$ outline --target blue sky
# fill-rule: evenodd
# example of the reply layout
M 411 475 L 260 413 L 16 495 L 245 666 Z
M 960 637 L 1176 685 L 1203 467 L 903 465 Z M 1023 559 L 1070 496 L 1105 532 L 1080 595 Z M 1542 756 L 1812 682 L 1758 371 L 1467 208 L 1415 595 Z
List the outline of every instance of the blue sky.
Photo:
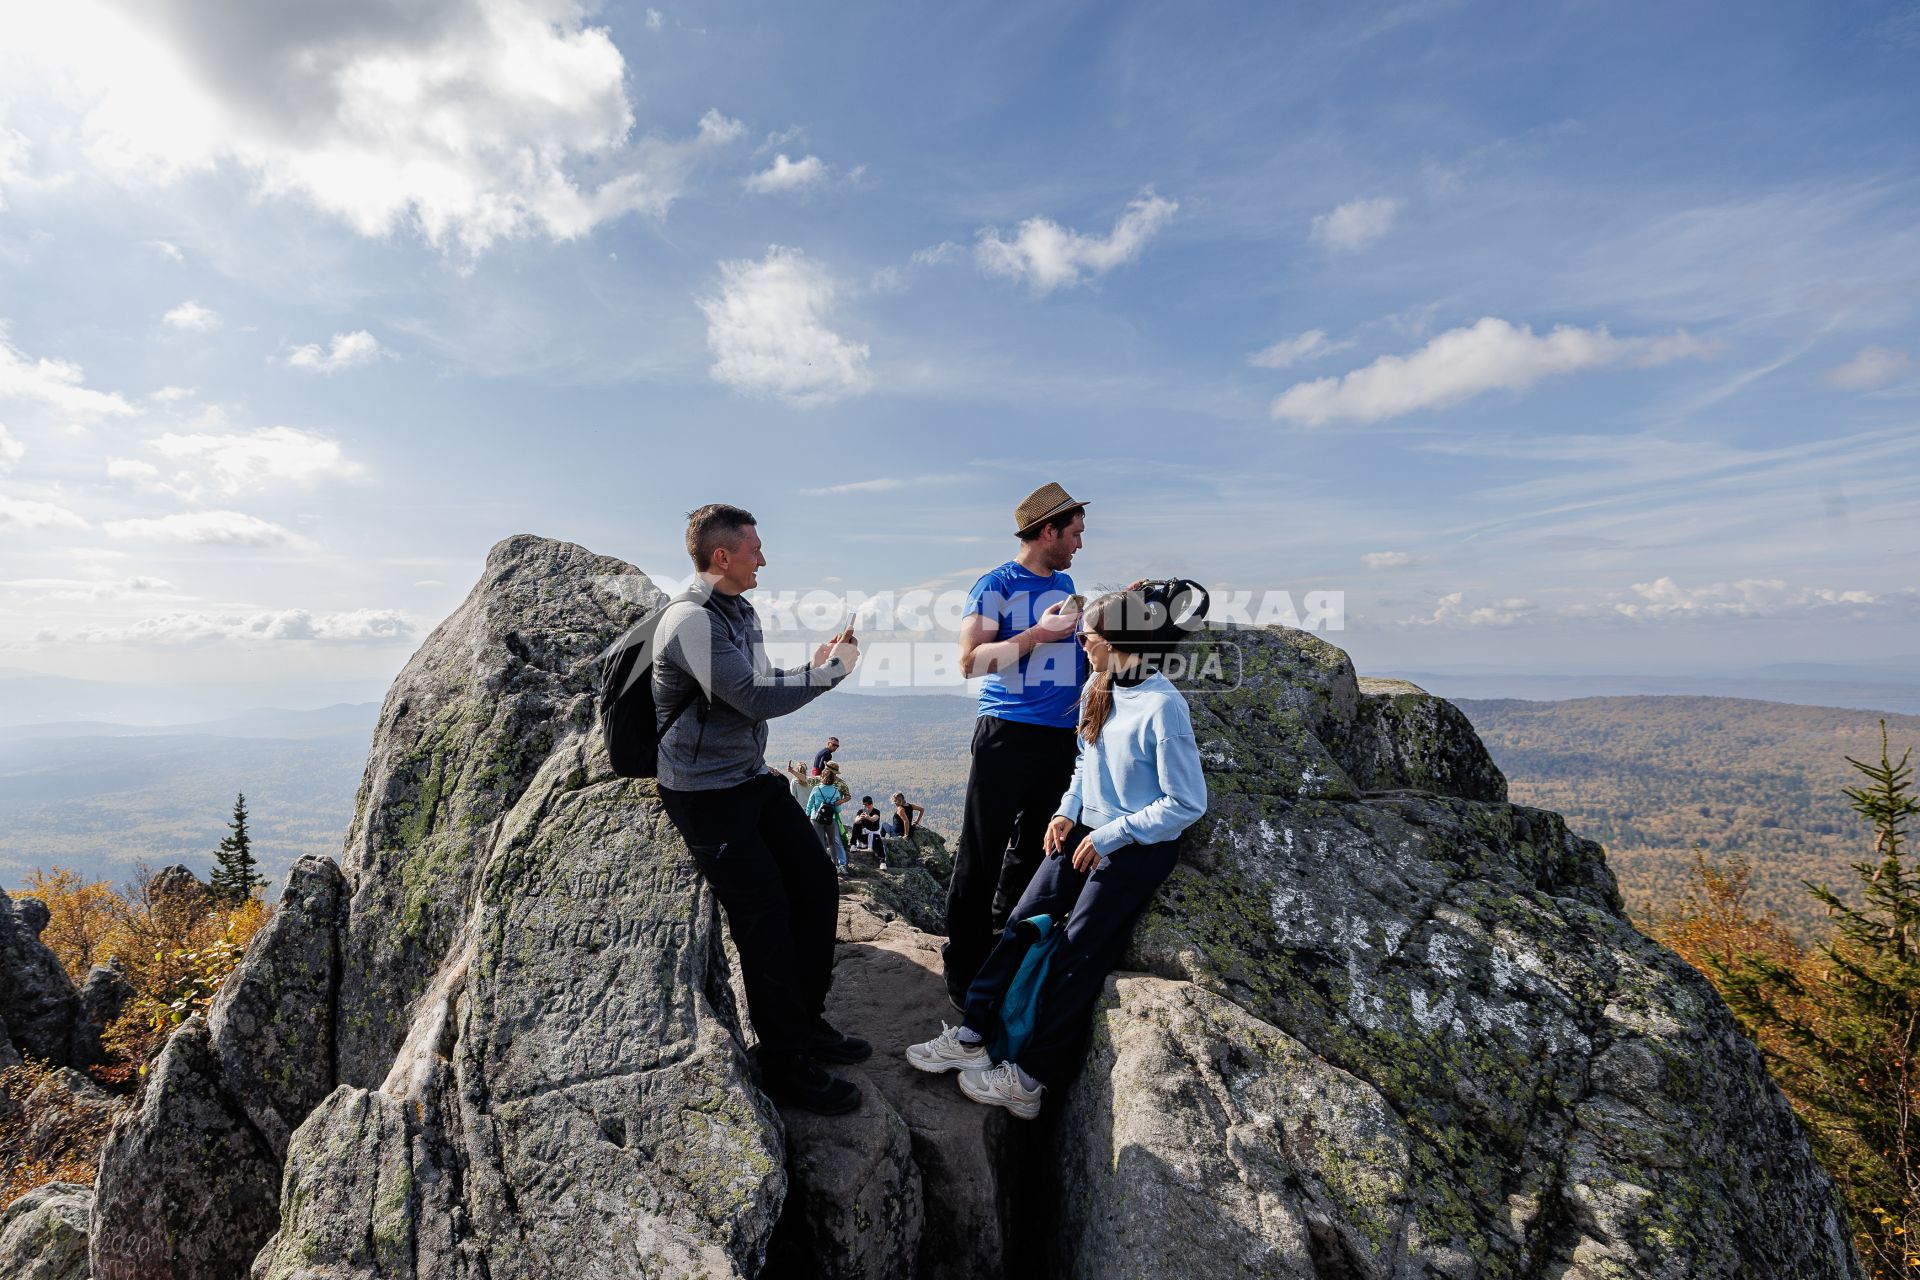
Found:
M 564 0 L 416 0 L 408 5 L 73 1 L 8 15 L 0 56 L 0 665 L 59 674 L 262 683 L 280 701 L 358 680 L 374 695 L 471 585 L 492 542 L 535 531 L 678 575 L 683 512 L 719 498 L 756 511 L 779 589 L 961 586 L 1009 553 L 1012 505 L 1046 478 L 1092 500 L 1082 583 L 1179 572 L 1229 589 L 1345 592 L 1343 644 L 1365 668 L 1660 671 L 1797 660 L 1874 660 L 1920 652 L 1920 322 L 1920 3 L 1710 4 L 587 6 Z

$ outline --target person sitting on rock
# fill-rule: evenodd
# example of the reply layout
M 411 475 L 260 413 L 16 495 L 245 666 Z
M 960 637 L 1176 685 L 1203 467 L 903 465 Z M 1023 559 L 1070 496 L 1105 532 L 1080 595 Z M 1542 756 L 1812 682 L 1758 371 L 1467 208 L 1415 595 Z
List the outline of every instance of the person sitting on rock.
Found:
M 926 812 L 923 806 L 909 803 L 902 792 L 895 792 L 891 798 L 895 815 L 883 822 L 882 833 L 886 837 L 905 838 L 911 836 Z
M 871 1056 L 868 1042 L 836 1031 L 823 1017 L 834 965 L 839 896 L 835 878 L 780 774 L 766 764 L 767 719 L 797 710 L 845 680 L 860 655 L 850 627 L 819 647 L 808 667 L 775 670 L 766 657 L 758 616 L 744 594 L 757 585 L 757 570 L 766 564 L 753 515 L 739 507 L 711 503 L 689 514 L 686 541 L 695 568 L 694 599 L 671 603 L 659 624 L 659 651 L 652 674 L 656 707 L 662 721 L 675 716 L 658 744 L 658 783 L 661 803 L 724 911 L 738 952 L 749 1017 L 759 1039 L 763 1083 L 770 1094 L 800 1107 L 833 1115 L 859 1106 L 859 1088 L 824 1071 L 820 1063 L 855 1063 Z
M 1003 1107 L 1024 1120 L 1038 1116 L 1046 1089 L 1066 1082 L 1077 1065 L 1091 1008 L 1127 945 L 1134 922 L 1177 863 L 1178 838 L 1207 808 L 1206 786 L 1185 697 L 1146 659 L 1167 649 L 1164 627 L 1152 625 L 1144 594 L 1132 589 L 1103 596 L 1088 607 L 1079 638 L 1093 672 L 1080 706 L 1079 753 L 1072 781 L 1045 833 L 1044 857 L 968 992 L 963 1023 L 905 1051 L 912 1066 L 932 1074 L 958 1069 L 960 1089 L 977 1102 Z M 1001 1006 L 1036 935 L 1033 919 L 1043 915 L 1057 933 L 1039 993 L 1032 1029 L 1015 1061 L 993 1062 L 985 1046 L 997 1029 Z
M 884 847 L 880 838 L 881 815 L 871 796 L 864 796 L 849 825 L 851 848 L 866 852 L 876 853 L 881 867 L 885 868 Z

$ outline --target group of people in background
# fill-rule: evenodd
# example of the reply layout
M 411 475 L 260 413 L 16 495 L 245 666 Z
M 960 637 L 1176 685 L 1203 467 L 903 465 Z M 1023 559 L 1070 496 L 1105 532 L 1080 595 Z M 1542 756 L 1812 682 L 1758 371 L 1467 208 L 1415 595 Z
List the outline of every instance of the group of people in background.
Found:
M 959 637 L 962 671 L 983 678 L 961 831 L 946 905 L 948 939 L 942 954 L 947 1000 L 962 1020 L 903 1050 L 911 1065 L 930 1074 L 956 1071 L 965 1096 L 1030 1120 L 1077 1066 L 1092 1008 L 1138 917 L 1177 863 L 1179 835 L 1205 812 L 1208 797 L 1185 698 L 1155 662 L 1177 642 L 1163 585 L 1142 583 L 1085 602 L 1067 572 L 1084 539 L 1086 503 L 1047 483 L 1016 506 L 1017 556 L 975 583 Z M 832 1115 L 858 1107 L 859 1088 L 825 1069 L 866 1060 L 873 1045 L 832 1026 L 824 1016 L 833 967 L 838 890 L 833 866 L 847 865 L 840 811 L 851 801 L 829 740 L 808 769 L 766 765 L 767 720 L 797 710 L 846 679 L 861 656 L 851 625 L 820 645 L 807 665 L 781 671 L 769 663 L 756 613 L 746 598 L 766 560 L 753 515 L 738 507 L 713 503 L 690 513 L 686 541 L 698 578 L 661 616 L 651 686 L 660 726 L 658 778 L 662 804 L 726 913 L 756 1034 L 763 1087 L 789 1104 Z M 924 811 L 895 792 L 889 818 L 865 796 L 846 831 L 860 842 L 910 835 Z M 680 715 L 705 700 L 704 714 Z
M 864 796 L 850 818 L 842 810 L 852 800 L 851 790 L 841 776 L 840 766 L 833 758 L 840 746 L 839 738 L 831 736 L 815 755 L 810 769 L 790 759 L 785 767 L 791 793 L 813 825 L 821 846 L 842 876 L 849 875 L 849 850 L 873 854 L 879 870 L 888 870 L 885 840 L 909 838 L 925 812 L 923 807 L 909 802 L 901 791 L 892 795 L 893 815 L 883 817 L 871 796 Z

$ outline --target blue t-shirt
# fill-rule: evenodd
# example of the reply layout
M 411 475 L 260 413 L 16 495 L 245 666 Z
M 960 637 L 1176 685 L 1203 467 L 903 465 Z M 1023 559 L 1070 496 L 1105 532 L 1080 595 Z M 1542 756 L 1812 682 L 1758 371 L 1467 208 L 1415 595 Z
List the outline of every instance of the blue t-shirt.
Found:
M 1020 659 L 1012 671 L 1004 669 L 985 675 L 979 693 L 978 715 L 1044 726 L 1070 728 L 1077 723 L 1080 691 L 1087 674 L 1085 655 L 1071 633 L 1061 640 L 1040 644 Z M 980 615 L 997 624 L 992 640 L 1003 640 L 1031 628 L 1046 609 L 1074 594 L 1074 583 L 1064 571 L 1041 577 L 1011 560 L 981 577 L 969 594 L 965 616 Z

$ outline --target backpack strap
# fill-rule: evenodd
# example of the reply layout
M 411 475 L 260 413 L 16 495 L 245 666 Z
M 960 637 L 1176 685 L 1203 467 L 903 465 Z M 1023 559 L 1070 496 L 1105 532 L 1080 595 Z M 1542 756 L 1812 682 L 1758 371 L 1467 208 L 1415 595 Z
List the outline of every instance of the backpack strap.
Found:
M 694 682 L 696 691 L 694 695 L 670 712 L 656 733 L 656 741 L 663 741 L 668 731 L 683 714 L 697 703 L 704 702 L 706 706 L 699 718 L 704 722 L 711 711 L 713 699 L 711 693 L 701 687 L 697 677 L 691 677 Z M 703 594 L 688 589 L 671 599 L 667 607 L 680 602 L 699 603 L 702 608 L 709 610 L 713 608 L 711 591 Z

